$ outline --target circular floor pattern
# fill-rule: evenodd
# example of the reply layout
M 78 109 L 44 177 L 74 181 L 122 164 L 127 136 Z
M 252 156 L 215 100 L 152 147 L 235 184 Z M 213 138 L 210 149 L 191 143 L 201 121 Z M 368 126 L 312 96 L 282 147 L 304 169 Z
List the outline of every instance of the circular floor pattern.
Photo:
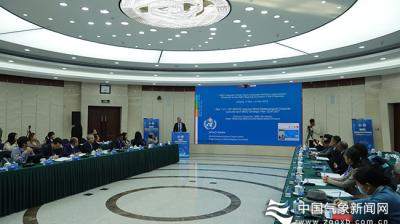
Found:
M 113 196 L 106 201 L 106 207 L 111 211 L 116 214 L 134 219 L 138 219 L 152 221 L 191 221 L 211 218 L 227 214 L 235 210 L 240 207 L 241 201 L 238 197 L 231 193 L 224 191 L 216 189 L 202 187 L 188 186 L 156 186 L 154 187 L 142 188 L 126 191 Z M 126 211 L 122 209 L 117 206 L 117 201 L 121 198 L 129 194 L 137 192 L 155 189 L 166 189 L 164 188 L 190 189 L 194 189 L 210 191 L 221 194 L 225 196 L 230 199 L 230 203 L 226 208 L 207 214 L 194 216 L 178 217 L 163 217 L 149 216 L 131 213 Z

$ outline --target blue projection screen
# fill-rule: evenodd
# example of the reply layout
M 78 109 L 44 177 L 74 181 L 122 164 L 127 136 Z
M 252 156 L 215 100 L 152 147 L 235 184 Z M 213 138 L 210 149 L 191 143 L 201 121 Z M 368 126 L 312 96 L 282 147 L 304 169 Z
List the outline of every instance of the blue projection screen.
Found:
M 251 145 L 290 146 L 297 146 L 302 144 L 302 88 L 301 84 L 277 84 L 275 85 L 239 86 L 225 86 L 197 87 L 195 97 L 195 144 L 218 144 Z

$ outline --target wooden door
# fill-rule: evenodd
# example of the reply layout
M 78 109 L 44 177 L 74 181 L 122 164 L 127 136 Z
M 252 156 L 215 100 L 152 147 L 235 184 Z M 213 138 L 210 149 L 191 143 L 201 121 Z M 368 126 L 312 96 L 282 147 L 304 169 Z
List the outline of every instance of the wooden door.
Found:
M 88 133 L 92 132 L 93 129 L 96 129 L 102 141 L 112 140 L 120 133 L 121 121 L 121 107 L 110 107 L 88 106 Z
M 397 104 L 393 104 L 393 109 L 394 131 L 394 150 L 399 151 L 400 153 L 400 103 L 395 103 Z

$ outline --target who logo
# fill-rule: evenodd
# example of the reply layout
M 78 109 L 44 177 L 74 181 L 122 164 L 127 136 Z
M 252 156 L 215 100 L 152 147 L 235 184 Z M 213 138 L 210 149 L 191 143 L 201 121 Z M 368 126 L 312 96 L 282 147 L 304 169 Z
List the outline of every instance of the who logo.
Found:
M 268 216 L 270 216 L 276 219 L 282 224 L 291 224 L 292 222 L 293 216 L 289 216 L 288 211 L 290 206 L 285 203 L 280 203 L 273 201 L 275 200 L 270 199 L 266 211 L 265 215 Z

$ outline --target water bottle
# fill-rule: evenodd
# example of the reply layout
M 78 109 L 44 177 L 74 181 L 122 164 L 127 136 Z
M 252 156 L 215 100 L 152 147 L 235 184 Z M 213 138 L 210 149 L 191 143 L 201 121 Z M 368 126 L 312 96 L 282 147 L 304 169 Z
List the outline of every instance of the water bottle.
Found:
M 293 208 L 293 213 L 295 214 L 299 214 L 299 207 L 300 201 L 298 197 L 297 199 L 293 201 L 292 210 Z
M 287 186 L 285 192 L 285 196 L 286 198 L 290 198 L 291 196 L 291 191 L 290 186 Z

